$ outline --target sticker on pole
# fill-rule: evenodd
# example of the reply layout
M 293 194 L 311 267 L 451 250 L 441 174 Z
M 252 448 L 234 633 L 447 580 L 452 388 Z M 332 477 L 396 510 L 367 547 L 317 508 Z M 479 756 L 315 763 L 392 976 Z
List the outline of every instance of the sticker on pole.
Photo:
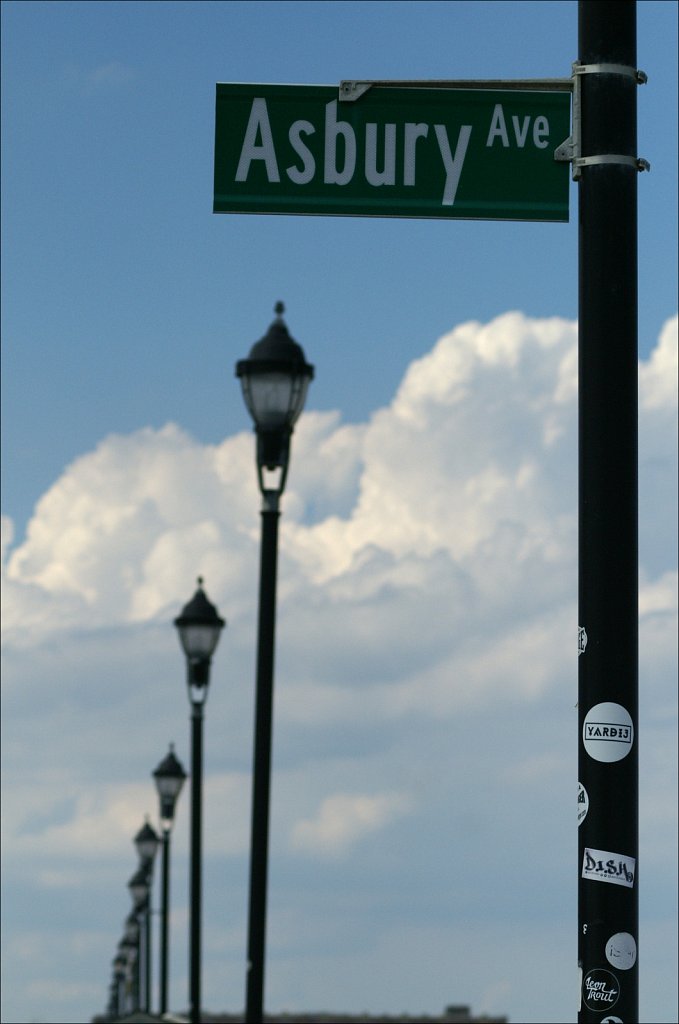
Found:
M 578 657 L 585 652 L 588 640 L 586 631 L 584 627 L 578 627 Z
M 616 978 L 611 972 L 601 969 L 593 969 L 585 976 L 583 988 L 583 1000 L 587 1008 L 595 1012 L 604 1012 L 611 1009 L 617 1003 L 620 993 L 620 986 Z
M 627 710 L 619 704 L 611 702 L 603 702 L 590 709 L 584 720 L 582 739 L 586 751 L 595 761 L 611 763 L 621 760 L 627 756 L 633 745 L 634 731 L 632 719 Z
M 582 878 L 602 882 L 619 885 L 630 888 L 634 888 L 636 862 L 635 858 L 611 852 L 585 847 L 582 868 Z
M 579 781 L 578 786 L 578 826 L 581 825 L 587 815 L 589 807 L 589 800 L 587 792 L 584 786 Z
M 613 967 L 622 970 L 628 970 L 632 968 L 636 962 L 637 954 L 637 949 L 634 937 L 630 933 L 624 932 L 614 934 L 608 941 L 605 948 L 605 954 L 608 961 Z

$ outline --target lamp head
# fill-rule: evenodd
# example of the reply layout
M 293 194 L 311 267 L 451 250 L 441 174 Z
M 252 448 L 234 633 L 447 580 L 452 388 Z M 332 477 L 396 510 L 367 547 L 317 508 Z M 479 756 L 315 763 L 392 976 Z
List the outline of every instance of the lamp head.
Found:
M 203 581 L 202 577 L 197 578 L 198 587 L 193 597 L 184 607 L 180 615 L 173 621 L 179 632 L 180 641 L 188 662 L 189 672 L 189 688 L 194 693 L 207 688 L 209 681 L 209 670 L 211 658 L 218 643 L 221 631 L 226 622 L 218 615 L 216 607 L 208 600 L 202 587 Z
M 160 840 L 157 834 L 151 825 L 147 817 L 142 827 L 134 838 L 134 843 L 140 858 L 142 867 L 146 866 L 151 867 Z
M 265 336 L 253 345 L 247 359 L 241 360 L 236 364 L 236 374 L 240 379 L 244 400 L 252 418 L 257 436 L 257 462 L 260 486 L 263 493 L 272 489 L 279 494 L 283 491 L 289 460 L 290 438 L 295 424 L 303 409 L 309 384 L 314 374 L 314 367 L 306 362 L 303 349 L 290 335 L 283 319 L 284 305 L 279 301 L 275 307 L 276 317 Z M 279 481 L 276 487 L 265 486 L 264 471 L 279 471 Z
M 164 829 L 169 829 L 174 817 L 175 805 L 186 778 L 186 772 L 174 753 L 174 744 L 170 744 L 169 752 L 152 774 L 154 778 L 160 801 L 160 816 Z

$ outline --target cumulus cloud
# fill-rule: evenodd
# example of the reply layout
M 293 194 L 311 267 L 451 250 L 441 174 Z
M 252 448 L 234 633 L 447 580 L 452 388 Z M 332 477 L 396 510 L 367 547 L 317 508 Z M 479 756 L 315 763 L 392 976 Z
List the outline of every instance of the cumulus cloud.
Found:
M 315 818 L 298 821 L 292 828 L 291 841 L 293 848 L 304 851 L 325 853 L 335 856 L 340 854 L 367 834 L 382 828 L 396 817 L 406 813 L 412 803 L 405 794 L 398 793 L 372 794 L 335 794 L 324 799 Z
M 678 328 L 678 319 L 677 315 L 666 322 L 661 331 L 658 344 L 652 353 L 649 361 L 640 365 L 640 391 L 642 409 L 676 409 L 677 400 L 678 356 L 677 338 Z
M 429 353 L 411 365 L 390 407 L 378 410 L 367 425 L 342 425 L 337 414 L 307 413 L 296 431 L 282 542 L 288 569 L 282 596 L 309 585 L 327 587 L 335 602 L 366 597 L 388 587 L 426 587 L 436 559 L 446 554 L 452 580 L 457 579 L 466 600 L 472 590 L 498 602 L 530 575 L 552 589 L 560 574 L 548 570 L 572 560 L 576 513 L 576 325 L 559 319 L 532 320 L 519 313 L 509 313 L 488 324 L 465 323 L 440 339 Z M 239 606 L 244 580 L 252 577 L 252 548 L 258 543 L 252 435 L 243 433 L 214 446 L 200 445 L 174 424 L 161 428 L 105 438 L 96 450 L 77 459 L 39 502 L 23 543 L 12 551 L 11 523 L 3 521 L 5 637 L 29 616 L 37 632 L 74 625 L 145 621 L 162 612 L 185 593 L 187 579 L 201 573 L 209 579 L 212 592 Z M 663 420 L 663 457 L 670 453 L 667 413 L 676 415 L 676 317 L 663 328 L 658 347 L 640 370 L 641 407 L 652 433 L 654 421 Z
M 282 530 L 279 611 L 285 622 L 280 641 L 295 663 L 295 671 L 280 711 L 294 721 L 358 717 L 366 700 L 377 714 L 393 717 L 426 707 L 433 715 L 509 692 L 535 698 L 557 683 L 575 628 L 577 493 L 576 467 L 577 325 L 560 319 L 534 320 L 514 311 L 487 324 L 467 323 L 455 328 L 409 367 L 391 405 L 376 412 L 367 424 L 343 425 L 337 413 L 307 413 L 298 425 Z M 186 599 L 187 582 L 203 574 L 211 595 L 231 621 L 251 621 L 255 611 L 255 577 L 259 538 L 252 433 L 243 433 L 212 446 L 198 444 L 176 425 L 109 438 L 74 462 L 39 502 L 22 545 L 12 548 L 12 523 L 3 521 L 3 642 L 30 645 L 55 632 L 167 620 Z M 667 561 L 671 517 L 664 516 L 676 467 L 676 385 L 677 317 L 666 324 L 650 360 L 640 365 L 642 483 L 648 465 L 653 476 L 641 497 L 659 521 L 642 538 L 642 614 L 671 608 L 673 560 Z M 453 682 L 474 677 L 473 688 Z
M 362 450 L 363 466 L 356 505 L 347 519 L 331 517 L 313 527 L 294 530 L 300 553 L 316 579 L 325 581 L 344 572 L 372 545 L 400 557 L 411 551 L 422 557 L 446 549 L 457 561 L 479 550 L 500 524 L 523 524 L 521 543 L 526 552 L 530 546 L 558 542 L 552 519 L 555 504 L 567 516 L 569 509 L 562 496 L 575 463 L 563 442 L 574 421 L 575 325 L 557 320 L 533 322 L 518 313 L 510 313 L 487 325 L 465 324 L 443 337 L 429 354 L 411 365 L 390 407 L 377 412 L 364 432 Z M 568 460 L 564 475 L 563 452 Z
M 202 573 L 210 578 L 213 589 L 221 589 L 228 574 L 237 575 L 246 506 L 249 514 L 255 502 L 255 485 L 247 487 L 252 475 L 250 440 L 243 435 L 213 447 L 201 447 L 173 423 L 159 430 L 144 429 L 127 436 L 110 435 L 93 451 L 76 460 L 41 499 L 29 524 L 25 543 L 10 555 L 4 582 L 7 586 L 5 635 L 29 621 L 42 630 L 148 620 L 186 589 L 186 581 Z M 228 566 L 221 553 L 229 549 Z

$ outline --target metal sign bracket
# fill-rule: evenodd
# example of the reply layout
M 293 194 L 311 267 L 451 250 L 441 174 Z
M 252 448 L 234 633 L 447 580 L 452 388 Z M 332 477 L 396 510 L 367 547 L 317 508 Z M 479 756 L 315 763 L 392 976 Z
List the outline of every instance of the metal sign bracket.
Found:
M 496 79 L 482 80 L 478 79 L 442 80 L 340 80 L 338 92 L 338 102 L 356 102 L 373 86 L 392 88 L 426 89 L 491 90 L 540 91 L 571 91 L 574 85 L 571 78 L 549 78 L 547 79 L 514 79 L 510 80 Z
M 573 103 L 573 133 L 555 150 L 554 157 L 556 161 L 572 163 L 572 180 L 578 180 L 581 176 L 581 167 L 599 164 L 615 164 L 632 166 L 639 171 L 650 170 L 650 163 L 643 158 L 620 154 L 602 154 L 587 156 L 581 156 L 581 76 L 588 74 L 611 74 L 632 78 L 638 85 L 647 83 L 647 73 L 626 65 L 608 63 L 582 64 L 574 61 L 572 79 Z

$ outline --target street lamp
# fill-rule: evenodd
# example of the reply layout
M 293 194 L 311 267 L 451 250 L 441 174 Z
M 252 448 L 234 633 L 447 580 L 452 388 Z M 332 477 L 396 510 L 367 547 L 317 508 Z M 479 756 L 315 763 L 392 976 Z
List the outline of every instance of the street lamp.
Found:
M 145 936 L 144 953 L 144 1008 L 148 1014 L 151 1009 L 151 949 L 152 931 L 151 900 L 154 859 L 160 840 L 158 835 L 150 824 L 147 817 L 142 827 L 133 839 L 140 859 L 140 872 L 146 872 L 146 896 L 141 902 L 140 911 L 143 915 Z
M 211 660 L 225 622 L 218 614 L 216 608 L 207 598 L 202 587 L 203 579 L 199 577 L 196 593 L 183 609 L 181 615 L 174 620 L 187 661 L 187 683 L 192 712 L 191 826 L 191 865 L 190 888 L 191 917 L 190 930 L 190 1012 L 191 1024 L 200 1024 L 200 951 L 201 929 L 201 817 L 202 785 L 202 740 L 203 706 L 207 698 Z
M 120 1017 L 139 1009 L 138 959 L 138 937 L 134 939 L 124 936 L 119 943 L 118 950 L 121 959 L 120 968 L 123 972 Z
M 140 866 L 127 883 L 133 901 L 134 913 L 140 926 L 144 922 L 146 935 L 148 928 L 148 920 L 146 914 L 148 907 L 150 884 L 148 866 Z M 132 975 L 132 989 L 133 1009 L 142 1009 L 141 992 L 141 953 L 143 947 L 140 934 L 136 940 L 127 937 L 128 960 Z
M 125 996 L 124 991 L 125 971 L 127 959 L 120 946 L 113 961 L 114 1000 L 112 1015 L 116 1017 L 122 1017 L 125 1011 Z
M 246 1024 L 260 1024 L 263 1020 L 263 1003 L 271 748 L 277 556 L 279 506 L 287 476 L 293 427 L 302 411 L 314 368 L 306 362 L 302 348 L 290 335 L 282 317 L 284 306 L 280 302 L 275 305 L 276 317 L 265 336 L 252 347 L 248 358 L 237 363 L 236 374 L 240 379 L 245 402 L 254 422 L 257 442 L 256 459 L 259 485 L 262 496 L 262 518 L 255 726 L 255 745 L 254 749 L 246 1010 Z
M 169 892 L 169 862 L 170 836 L 174 815 L 176 802 L 186 777 L 183 767 L 174 754 L 174 745 L 170 744 L 170 751 L 154 771 L 153 775 L 160 800 L 160 814 L 162 834 L 162 877 L 161 924 L 160 993 L 160 1014 L 167 1012 L 168 966 Z

